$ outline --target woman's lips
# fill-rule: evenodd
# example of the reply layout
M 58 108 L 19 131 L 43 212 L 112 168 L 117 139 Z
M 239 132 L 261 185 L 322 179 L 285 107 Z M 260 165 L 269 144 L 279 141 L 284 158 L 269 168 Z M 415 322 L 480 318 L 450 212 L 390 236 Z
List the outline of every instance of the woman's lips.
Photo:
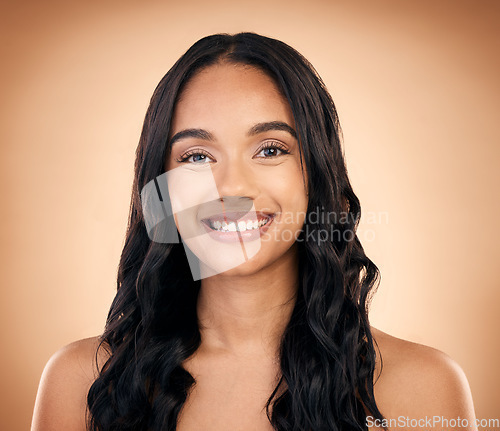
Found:
M 267 231 L 274 220 L 275 215 L 260 212 L 246 213 L 229 213 L 219 214 L 201 220 L 202 224 L 210 237 L 218 241 L 223 242 L 251 241 L 258 238 Z

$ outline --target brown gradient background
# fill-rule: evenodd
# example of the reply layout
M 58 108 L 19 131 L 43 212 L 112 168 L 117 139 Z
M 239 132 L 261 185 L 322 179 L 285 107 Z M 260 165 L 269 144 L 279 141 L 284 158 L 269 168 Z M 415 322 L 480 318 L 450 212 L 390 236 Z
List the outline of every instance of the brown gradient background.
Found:
M 253 31 L 283 40 L 302 52 L 315 66 L 333 95 L 344 131 L 345 150 L 350 177 L 365 212 L 359 234 L 366 251 L 382 271 L 381 285 L 373 303 L 371 319 L 374 326 L 396 336 L 438 348 L 453 357 L 468 374 L 478 418 L 500 418 L 499 319 L 498 187 L 499 129 L 499 3 L 494 1 L 422 1 L 418 0 L 236 2 L 232 1 L 193 2 L 123 1 L 99 2 L 3 2 L 1 8 L 1 175 L 2 209 L 1 242 L 2 280 L 0 314 L 2 344 L 1 369 L 0 430 L 28 430 L 39 379 L 50 354 L 71 341 L 100 334 L 116 288 L 115 277 L 126 226 L 133 172 L 134 154 L 148 102 L 158 81 L 186 49 L 200 37 L 217 32 Z M 367 219 L 369 213 L 383 217 L 377 224 Z

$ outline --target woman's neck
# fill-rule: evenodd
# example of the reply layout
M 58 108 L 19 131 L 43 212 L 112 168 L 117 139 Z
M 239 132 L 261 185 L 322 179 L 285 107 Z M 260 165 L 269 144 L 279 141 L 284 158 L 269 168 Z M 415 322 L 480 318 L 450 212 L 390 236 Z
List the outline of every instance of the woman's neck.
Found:
M 230 354 L 238 358 L 261 357 L 274 358 L 279 351 L 281 337 L 289 320 L 295 304 L 298 287 L 298 261 L 296 243 L 279 260 L 251 275 L 239 275 L 231 276 L 220 274 L 202 280 L 197 303 L 197 311 L 202 341 L 200 348 L 205 351 Z

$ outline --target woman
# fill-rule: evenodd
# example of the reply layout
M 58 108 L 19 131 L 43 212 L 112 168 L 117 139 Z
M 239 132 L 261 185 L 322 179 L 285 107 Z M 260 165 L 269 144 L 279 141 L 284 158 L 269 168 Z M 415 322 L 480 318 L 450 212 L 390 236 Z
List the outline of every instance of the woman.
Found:
M 435 349 L 394 338 L 370 326 L 366 309 L 378 279 L 378 269 L 365 254 L 356 234 L 361 208 L 347 177 L 339 136 L 340 128 L 334 104 L 318 74 L 300 54 L 282 42 L 247 32 L 232 36 L 219 34 L 200 39 L 184 54 L 158 84 L 147 113 L 137 153 L 130 219 L 118 274 L 118 289 L 102 336 L 78 341 L 56 352 L 44 370 L 35 407 L 32 430 L 102 430 L 326 430 L 399 428 L 452 429 L 430 417 L 461 418 L 460 429 L 474 429 L 474 408 L 465 374 L 452 359 Z

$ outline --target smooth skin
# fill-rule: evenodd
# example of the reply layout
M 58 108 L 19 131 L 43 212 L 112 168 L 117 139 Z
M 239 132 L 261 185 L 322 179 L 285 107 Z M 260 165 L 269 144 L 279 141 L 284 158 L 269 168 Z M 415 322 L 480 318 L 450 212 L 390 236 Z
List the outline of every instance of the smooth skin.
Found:
M 290 317 L 298 285 L 297 245 L 284 231 L 298 232 L 304 220 L 277 217 L 271 228 L 273 234 L 263 241 L 258 254 L 245 263 L 224 273 L 203 279 L 197 306 L 202 340 L 200 348 L 183 365 L 197 380 L 179 416 L 178 431 L 218 431 L 225 430 L 258 431 L 272 430 L 263 408 L 278 379 L 280 369 L 275 357 L 279 349 L 279 339 Z M 285 130 L 274 130 L 248 135 L 255 124 L 278 122 L 294 127 L 290 107 L 268 75 L 252 67 L 220 63 L 199 72 L 189 82 L 176 106 L 172 126 L 172 136 L 183 130 L 200 129 L 210 132 L 210 140 L 192 136 L 177 141 L 164 167 L 167 171 L 186 164 L 210 163 L 219 193 L 223 196 L 246 196 L 253 199 L 257 210 L 267 209 L 282 215 L 288 212 L 299 214 L 307 208 L 306 173 L 301 170 L 297 139 Z M 474 425 L 475 415 L 469 384 L 461 367 L 447 355 L 435 349 L 396 338 L 372 328 L 384 364 L 380 375 L 380 357 L 377 350 L 375 395 L 379 408 L 386 418 L 406 417 L 413 419 L 437 416 L 466 419 Z M 98 372 L 93 362 L 98 341 L 94 337 L 75 342 L 62 348 L 51 357 L 42 374 L 33 416 L 32 431 L 85 431 L 86 395 Z M 411 429 L 443 430 L 442 424 Z M 101 351 L 98 362 L 102 366 L 107 356 Z M 261 149 L 271 143 L 277 144 L 275 149 Z M 462 427 L 447 429 L 472 430 L 476 427 Z M 380 429 L 373 424 L 371 430 Z

